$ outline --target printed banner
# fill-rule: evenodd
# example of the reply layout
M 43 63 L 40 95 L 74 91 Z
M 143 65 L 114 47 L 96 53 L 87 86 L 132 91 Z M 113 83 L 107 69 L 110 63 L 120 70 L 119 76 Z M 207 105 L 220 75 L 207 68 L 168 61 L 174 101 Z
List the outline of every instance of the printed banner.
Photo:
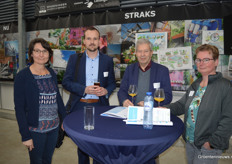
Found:
M 46 30 L 49 29 L 77 27 L 85 27 L 99 25 L 122 24 L 131 23 L 146 22 L 150 22 L 174 20 L 184 20 L 201 19 L 222 18 L 228 15 L 232 14 L 232 3 L 222 3 L 202 4 L 191 6 L 186 5 L 174 6 L 162 6 L 153 8 L 147 7 L 136 9 L 110 10 L 109 11 L 93 12 L 84 13 L 80 14 L 80 11 L 74 15 L 73 13 L 78 10 L 73 11 L 69 10 L 65 12 L 63 12 L 64 8 L 68 8 L 67 1 L 63 0 L 62 5 L 60 4 L 59 10 L 54 11 L 54 14 L 46 14 L 53 16 L 45 17 L 45 12 L 40 14 L 44 14 L 43 17 L 39 17 L 33 20 L 31 19 L 26 22 L 26 31 Z M 0 34 L 13 33 L 18 31 L 17 22 L 13 22 L 6 24 L 0 24 Z M 45 3 L 41 3 L 37 2 L 36 5 L 38 11 L 40 10 L 37 4 L 41 5 Z M 114 4 L 119 1 L 114 2 L 109 0 L 106 3 Z M 59 1 L 50 1 L 45 4 L 61 2 Z M 58 16 L 59 14 L 61 15 L 65 13 L 67 14 L 64 16 Z M 164 29 L 168 27 L 167 24 Z M 46 9 L 46 6 L 42 7 Z M 75 1 L 71 0 L 69 1 Z
M 171 48 L 163 50 L 159 50 L 158 53 L 158 63 L 162 64 L 169 68 L 169 70 L 179 70 L 188 69 L 192 69 L 192 54 L 191 47 L 181 47 L 177 48 Z
M 83 11 L 95 9 L 104 8 L 115 7 L 119 7 L 120 5 L 120 4 L 119 0 L 64 0 L 66 1 L 62 0 L 57 1 L 53 1 L 43 2 L 39 2 L 35 4 L 35 16 L 40 16 L 51 15 L 61 13 L 69 13 L 75 11 Z
M 74 15 L 71 13 L 78 12 L 79 7 L 74 10 L 69 9 L 68 1 L 62 1 L 62 3 L 59 1 L 53 1 L 45 3 L 37 3 L 40 4 L 46 4 L 46 5 L 54 3 L 61 3 L 59 8 L 54 4 L 57 9 L 53 9 L 53 7 L 50 7 L 51 12 L 48 14 L 46 6 L 42 7 L 46 9 L 39 15 L 55 15 L 52 17 L 39 17 L 33 21 L 31 19 L 27 24 L 27 31 L 41 30 L 59 28 L 82 27 L 101 25 L 133 23 L 144 22 L 151 22 L 167 20 L 181 20 L 202 19 L 221 18 L 232 13 L 232 3 L 202 4 L 191 6 L 186 5 L 174 6 L 162 6 L 153 8 L 147 7 L 135 9 L 111 10 L 107 11 L 82 13 L 76 14 Z M 108 4 L 114 6 L 118 5 L 118 1 L 109 0 L 103 4 L 105 5 Z M 62 14 L 63 12 L 70 15 L 57 17 L 57 14 Z M 38 11 L 40 10 L 42 11 L 38 5 L 36 5 Z M 98 7 L 106 8 L 106 6 L 99 5 Z M 221 8 L 220 12 L 219 13 L 218 8 Z M 92 6 L 96 5 L 96 2 L 92 5 Z M 71 0 L 69 1 L 75 1 Z M 84 9 L 81 10 L 84 11 Z
M 203 31 L 202 38 L 202 44 L 208 44 L 213 45 L 217 47 L 219 51 L 219 54 L 224 54 L 224 43 L 223 30 L 213 30 L 209 31 Z
M 76 53 L 76 51 L 64 50 L 54 49 L 53 52 L 54 52 L 53 61 L 53 66 L 56 67 L 63 68 L 65 69 L 67 65 L 69 58 L 71 55 Z
M 16 41 L 5 41 L 4 44 L 5 52 L 5 56 L 14 56 L 18 55 L 19 51 L 18 42 L 18 40 L 14 40 Z
M 0 24 L 0 34 L 5 33 L 3 34 L 12 33 L 16 33 L 18 30 L 17 22 L 12 22 L 10 23 Z
M 156 55 L 158 50 L 162 50 L 167 48 L 167 32 L 153 32 L 151 33 L 136 33 L 136 43 L 137 41 L 137 40 L 142 39 L 142 38 L 147 39 L 152 43 L 153 47 L 152 47 L 154 55 L 155 53 Z

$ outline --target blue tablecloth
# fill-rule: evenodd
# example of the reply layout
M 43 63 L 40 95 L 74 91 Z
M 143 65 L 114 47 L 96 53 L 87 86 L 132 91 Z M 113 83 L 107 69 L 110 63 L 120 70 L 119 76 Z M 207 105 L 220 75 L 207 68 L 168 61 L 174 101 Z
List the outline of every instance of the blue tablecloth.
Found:
M 153 126 L 153 130 L 146 130 L 140 125 L 126 125 L 126 123 L 122 121 L 122 119 L 100 116 L 100 114 L 112 108 L 113 107 L 95 107 L 95 129 L 91 131 L 84 130 L 83 119 L 83 109 L 78 110 L 68 115 L 65 119 L 63 125 L 66 132 L 71 139 L 76 143 L 79 148 L 88 154 L 97 161 L 101 163 L 108 164 L 140 164 L 144 163 L 152 158 L 156 157 L 172 145 L 179 137 L 183 133 L 184 125 L 182 121 L 177 117 L 172 115 L 171 118 L 174 124 L 173 126 Z

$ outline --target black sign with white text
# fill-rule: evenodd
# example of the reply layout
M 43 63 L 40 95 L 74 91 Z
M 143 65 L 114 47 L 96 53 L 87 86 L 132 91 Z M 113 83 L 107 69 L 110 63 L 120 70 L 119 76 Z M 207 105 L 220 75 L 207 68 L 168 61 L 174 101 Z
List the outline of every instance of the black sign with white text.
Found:
M 131 23 L 144 22 L 167 21 L 176 20 L 182 20 L 203 19 L 224 18 L 224 17 L 232 14 L 232 3 L 214 3 L 210 4 L 202 4 L 191 6 L 186 5 L 178 6 L 169 6 L 151 7 L 153 8 L 147 7 L 134 9 L 112 10 L 105 11 L 99 12 L 91 12 L 65 15 L 61 15 L 57 14 L 50 16 L 37 17 L 36 19 L 32 20 L 26 22 L 26 31 L 30 31 L 52 29 L 60 28 L 79 27 L 85 27 L 98 25 L 119 24 Z M 0 25 L 0 33 L 12 33 L 17 32 L 17 22 L 12 23 Z M 69 5 L 62 4 L 64 5 L 60 5 L 60 10 L 66 7 Z M 51 5 L 49 8 L 52 9 Z
M 10 23 L 0 24 L 0 34 L 5 33 L 3 34 L 10 33 L 16 33 L 18 31 L 18 27 L 16 22 L 14 22 Z
M 60 1 L 51 1 L 44 3 L 46 2 L 39 2 L 35 4 L 35 16 L 40 16 L 51 15 L 60 13 L 60 14 L 64 13 L 68 13 L 80 11 L 84 11 L 96 9 L 114 7 L 119 7 L 120 5 L 120 4 L 119 0 L 64 0 Z
M 67 16 L 63 16 L 57 17 L 58 16 L 51 17 L 45 18 L 47 17 L 39 17 L 34 21 L 27 22 L 27 30 L 31 31 L 35 30 L 50 29 L 57 28 L 80 27 L 84 27 L 97 25 L 118 24 L 130 23 L 143 22 L 166 21 L 175 20 L 180 20 L 203 19 L 222 18 L 225 16 L 232 14 L 232 3 L 213 3 L 211 4 L 201 4 L 193 6 L 184 5 L 178 6 L 168 6 L 152 7 L 148 7 L 133 9 L 129 9 L 117 10 L 101 12 L 91 12 L 73 15 L 71 14 Z M 112 1 L 108 1 L 109 3 Z

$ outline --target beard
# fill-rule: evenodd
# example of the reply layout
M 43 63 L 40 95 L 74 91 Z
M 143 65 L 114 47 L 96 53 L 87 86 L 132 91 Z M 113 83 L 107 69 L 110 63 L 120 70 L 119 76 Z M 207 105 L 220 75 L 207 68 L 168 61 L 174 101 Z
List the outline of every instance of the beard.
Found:
M 98 49 L 99 48 L 94 46 L 96 45 L 93 44 L 89 45 L 89 47 L 86 47 L 87 50 L 91 52 L 94 52 L 98 50 Z M 93 47 L 92 48 L 92 46 L 93 46 Z
M 91 48 L 86 48 L 88 51 L 93 52 L 97 51 L 98 49 L 99 48 L 95 48 L 89 49 Z

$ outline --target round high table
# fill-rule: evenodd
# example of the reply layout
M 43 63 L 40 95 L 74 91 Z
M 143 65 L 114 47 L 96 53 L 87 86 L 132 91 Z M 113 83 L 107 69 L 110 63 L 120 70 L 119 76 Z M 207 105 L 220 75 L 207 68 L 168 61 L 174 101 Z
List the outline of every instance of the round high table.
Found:
M 171 119 L 173 123 L 173 126 L 153 126 L 153 130 L 146 130 L 140 125 L 128 125 L 121 119 L 102 116 L 100 114 L 114 107 L 106 106 L 108 107 L 95 107 L 95 126 L 94 130 L 88 131 L 84 130 L 83 117 L 84 110 L 80 109 L 70 114 L 64 119 L 63 126 L 65 130 L 68 135 L 76 144 L 79 148 L 100 163 L 105 164 L 142 164 L 157 156 L 170 147 L 179 137 L 183 132 L 184 128 L 184 124 L 178 117 L 171 115 Z

